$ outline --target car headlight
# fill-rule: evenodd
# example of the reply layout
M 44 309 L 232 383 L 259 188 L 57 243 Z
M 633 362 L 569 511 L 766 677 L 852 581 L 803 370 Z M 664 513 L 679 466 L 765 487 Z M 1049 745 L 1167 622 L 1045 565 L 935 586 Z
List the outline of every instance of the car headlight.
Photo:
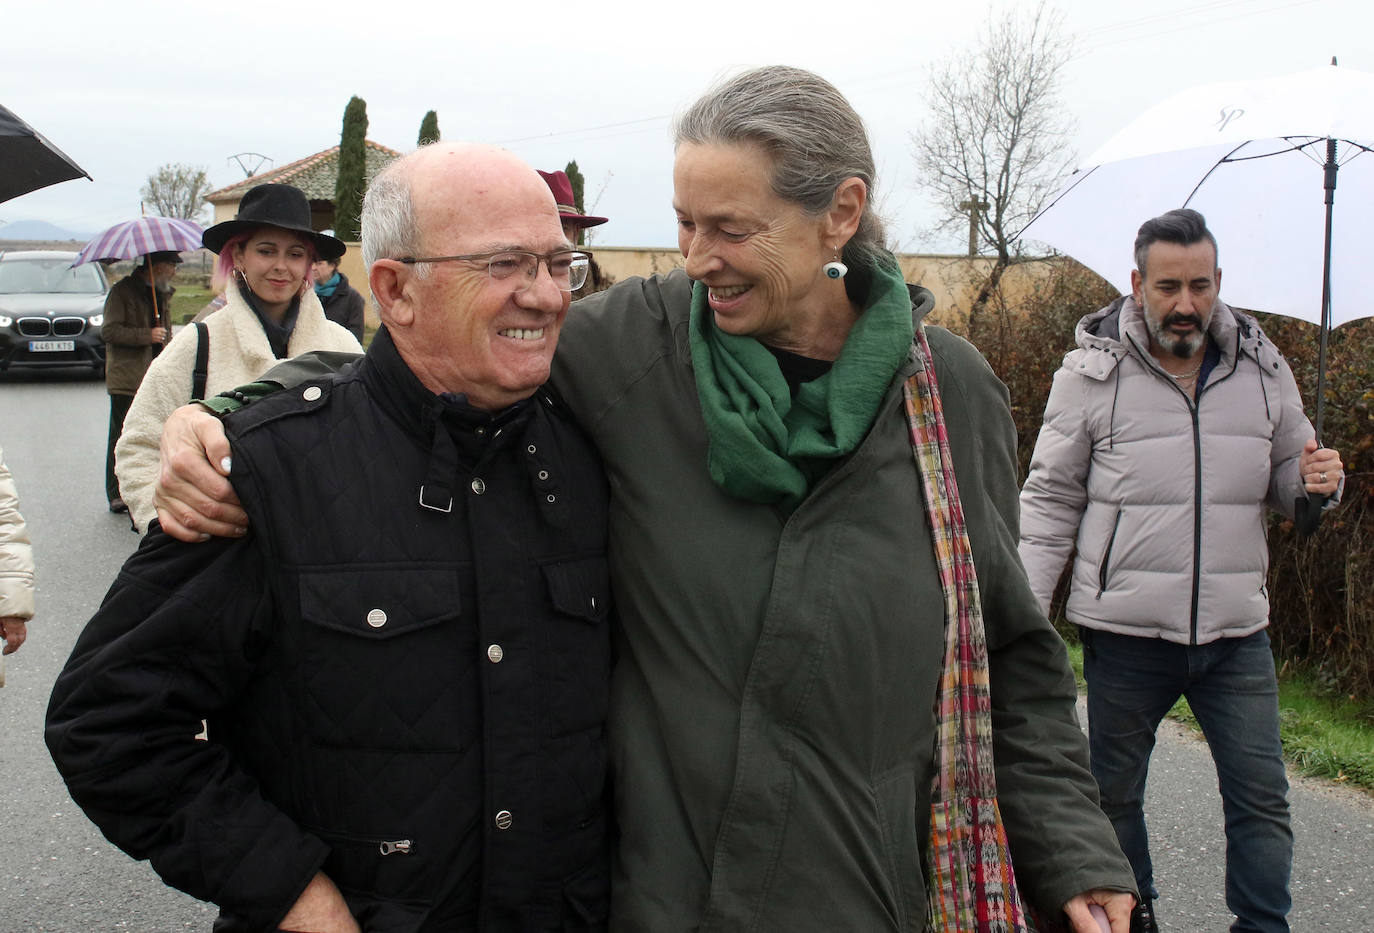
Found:
M 13 322 L 13 318 L 7 315 L 0 314 L 0 327 L 7 327 L 11 326 Z
M 100 327 L 103 323 L 103 314 L 99 314 L 91 315 L 88 319 L 90 327 Z

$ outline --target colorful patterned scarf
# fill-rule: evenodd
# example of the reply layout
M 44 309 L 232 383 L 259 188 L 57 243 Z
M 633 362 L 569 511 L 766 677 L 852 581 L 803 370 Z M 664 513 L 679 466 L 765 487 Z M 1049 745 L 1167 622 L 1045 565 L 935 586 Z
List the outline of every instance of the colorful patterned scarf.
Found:
M 944 933 L 1016 933 L 1033 930 L 1018 892 L 1005 831 L 997 804 L 993 752 L 988 657 L 975 567 L 958 491 L 931 352 L 922 327 L 917 329 L 914 343 L 919 368 L 904 387 L 905 406 L 914 456 L 919 469 L 945 606 L 944 654 L 937 703 L 936 763 L 931 796 L 930 848 L 927 863 L 928 925 Z

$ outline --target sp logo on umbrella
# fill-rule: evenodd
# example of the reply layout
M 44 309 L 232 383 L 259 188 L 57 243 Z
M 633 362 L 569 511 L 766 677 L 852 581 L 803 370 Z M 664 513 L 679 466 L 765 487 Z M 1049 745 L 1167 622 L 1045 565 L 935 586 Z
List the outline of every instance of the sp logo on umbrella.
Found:
M 1245 109 L 1238 107 L 1232 107 L 1228 108 L 1222 108 L 1220 112 L 1220 118 L 1217 122 L 1217 132 L 1224 132 L 1231 122 L 1242 117 L 1245 113 Z

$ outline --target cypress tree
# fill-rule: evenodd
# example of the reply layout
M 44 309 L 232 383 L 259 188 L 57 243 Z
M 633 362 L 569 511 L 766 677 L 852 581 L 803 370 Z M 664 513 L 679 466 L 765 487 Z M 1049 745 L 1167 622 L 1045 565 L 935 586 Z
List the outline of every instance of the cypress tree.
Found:
M 572 160 L 566 164 L 565 170 L 570 182 L 573 194 L 574 206 L 577 213 L 585 214 L 583 204 L 584 179 L 578 168 L 576 161 Z M 585 241 L 585 232 L 579 228 L 573 245 L 583 245 Z
M 579 169 L 577 163 L 574 159 L 566 164 L 565 171 L 571 184 L 574 198 L 574 205 L 578 214 L 585 214 L 583 197 L 584 189 L 584 178 Z
M 420 146 L 439 141 L 440 137 L 437 114 L 434 110 L 430 110 L 424 116 L 420 128 L 416 145 Z
M 349 99 L 343 118 L 335 195 L 335 209 L 334 230 L 337 237 L 346 241 L 360 240 L 360 214 L 366 182 L 366 135 L 368 124 L 365 101 L 355 95 Z

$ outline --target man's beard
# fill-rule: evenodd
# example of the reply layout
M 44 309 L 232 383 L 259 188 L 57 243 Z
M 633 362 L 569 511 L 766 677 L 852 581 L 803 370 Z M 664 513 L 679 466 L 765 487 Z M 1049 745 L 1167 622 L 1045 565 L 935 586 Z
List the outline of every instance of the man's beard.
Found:
M 1202 349 L 1206 340 L 1206 323 L 1199 315 L 1170 313 L 1161 320 L 1152 314 L 1147 304 L 1143 309 L 1148 331 L 1157 345 L 1181 359 L 1189 359 Z M 1193 332 L 1185 336 L 1178 335 L 1169 330 L 1174 323 L 1190 322 L 1195 326 Z

